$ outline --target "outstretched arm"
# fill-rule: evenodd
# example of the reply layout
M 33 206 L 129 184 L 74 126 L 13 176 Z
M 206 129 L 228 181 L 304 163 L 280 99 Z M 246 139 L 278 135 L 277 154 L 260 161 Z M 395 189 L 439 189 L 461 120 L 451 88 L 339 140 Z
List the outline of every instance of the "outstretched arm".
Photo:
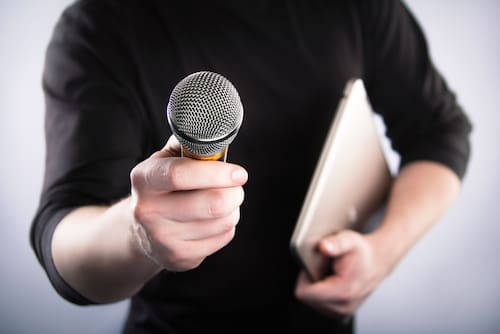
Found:
M 87 206 L 73 210 L 57 226 L 52 239 L 52 254 L 57 271 L 68 284 L 82 295 L 93 302 L 104 303 L 118 301 L 132 296 L 153 276 L 161 270 L 184 271 L 197 267 L 206 257 L 223 247 L 232 240 L 239 217 L 239 209 L 244 197 L 242 186 L 247 180 L 246 171 L 241 167 L 233 164 L 215 161 L 197 161 L 185 158 L 178 158 L 174 152 L 177 147 L 171 139 L 167 146 L 136 166 L 131 173 L 132 195 L 109 207 Z

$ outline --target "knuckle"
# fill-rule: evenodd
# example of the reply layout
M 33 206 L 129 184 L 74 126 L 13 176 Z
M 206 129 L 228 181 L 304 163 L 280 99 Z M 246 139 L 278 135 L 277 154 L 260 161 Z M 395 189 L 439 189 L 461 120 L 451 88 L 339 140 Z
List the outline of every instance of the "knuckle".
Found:
M 240 212 L 239 208 L 235 210 L 234 210 L 231 216 L 231 220 L 230 223 L 232 227 L 236 226 L 240 219 Z
M 226 205 L 225 197 L 223 191 L 215 190 L 211 192 L 207 205 L 208 216 L 212 218 L 219 218 L 225 215 L 226 211 L 225 203 Z
M 238 219 L 235 219 L 234 214 L 233 214 L 229 216 L 221 222 L 221 227 L 222 233 L 226 233 L 231 231 L 234 230 L 237 223 Z
M 211 190 L 208 200 L 207 205 L 208 216 L 213 219 L 220 218 L 228 216 L 227 222 L 228 226 L 233 227 L 239 220 L 239 208 L 243 202 L 244 196 L 244 190 L 240 187 L 232 189 Z
M 234 238 L 235 234 L 235 228 L 233 227 L 234 228 L 230 228 L 227 232 L 223 234 L 223 237 L 221 241 L 221 245 L 220 245 L 219 249 L 225 246 Z
M 137 165 L 133 168 L 130 174 L 131 183 L 133 188 L 142 188 L 151 185 L 158 168 L 159 168 L 158 164 L 154 162 L 156 161 L 150 160 L 145 160 Z
M 134 219 L 139 222 L 144 223 L 145 223 L 151 220 L 151 213 L 149 209 L 144 205 L 139 202 L 138 202 L 133 209 L 133 211 Z
M 183 187 L 185 177 L 182 166 L 172 161 L 170 164 L 163 166 L 159 172 L 161 176 L 165 181 L 168 187 L 173 190 L 179 189 Z
M 300 287 L 296 287 L 294 291 L 294 295 L 297 299 L 302 300 L 306 299 L 305 298 L 305 295 L 303 289 Z
M 142 164 L 138 164 L 132 169 L 130 173 L 130 177 L 131 183 L 133 187 L 142 185 L 144 180 L 144 176 L 142 168 Z
M 238 202 L 238 206 L 241 206 L 244 201 L 245 197 L 245 193 L 243 187 L 239 186 L 241 187 L 237 187 L 237 194 Z

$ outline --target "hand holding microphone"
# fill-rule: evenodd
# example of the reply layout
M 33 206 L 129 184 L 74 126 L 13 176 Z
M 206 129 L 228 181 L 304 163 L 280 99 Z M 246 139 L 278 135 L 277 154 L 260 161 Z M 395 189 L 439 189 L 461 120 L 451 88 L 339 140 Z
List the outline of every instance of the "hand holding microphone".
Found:
M 135 217 L 134 232 L 137 240 L 144 253 L 160 266 L 170 271 L 184 271 L 197 267 L 204 259 L 229 243 L 234 236 L 236 224 L 239 220 L 239 208 L 244 198 L 243 185 L 247 180 L 247 172 L 240 166 L 225 162 L 227 154 L 227 148 L 235 137 L 241 124 L 243 111 L 237 91 L 226 78 L 211 72 L 197 72 L 183 79 L 173 90 L 167 108 L 167 118 L 174 134 L 164 148 L 136 166 L 131 173 L 133 212 Z M 178 156 L 179 148 L 182 152 L 182 156 L 193 158 L 187 159 Z

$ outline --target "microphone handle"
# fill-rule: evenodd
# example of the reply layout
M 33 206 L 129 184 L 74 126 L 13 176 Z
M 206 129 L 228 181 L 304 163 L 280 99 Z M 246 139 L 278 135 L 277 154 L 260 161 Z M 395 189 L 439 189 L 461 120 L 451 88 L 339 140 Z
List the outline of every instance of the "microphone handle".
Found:
M 227 154 L 228 150 L 228 146 L 225 147 L 224 150 L 213 155 L 207 156 L 202 156 L 194 153 L 190 151 L 183 146 L 181 146 L 181 156 L 197 160 L 210 161 L 221 161 L 226 162 Z

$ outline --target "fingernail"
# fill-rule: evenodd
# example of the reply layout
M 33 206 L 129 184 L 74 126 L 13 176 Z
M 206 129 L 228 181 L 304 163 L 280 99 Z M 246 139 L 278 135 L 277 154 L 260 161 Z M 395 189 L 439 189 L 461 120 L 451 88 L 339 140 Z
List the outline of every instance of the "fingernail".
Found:
M 232 177 L 233 181 L 238 182 L 244 182 L 246 181 L 248 177 L 248 173 L 242 168 L 236 168 L 232 173 Z

